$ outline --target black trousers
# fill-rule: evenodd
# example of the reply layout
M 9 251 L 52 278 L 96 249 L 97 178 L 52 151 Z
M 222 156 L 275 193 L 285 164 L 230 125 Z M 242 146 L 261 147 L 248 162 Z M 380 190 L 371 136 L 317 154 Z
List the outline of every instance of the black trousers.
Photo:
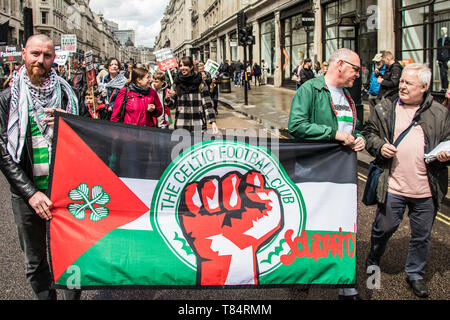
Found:
M 427 260 L 429 254 L 431 242 L 431 230 L 436 216 L 437 210 L 431 197 L 427 198 L 409 198 L 389 193 L 388 192 L 385 206 L 379 205 L 376 214 L 375 220 L 372 227 L 371 238 L 371 247 L 369 255 L 373 258 L 380 259 L 384 253 L 388 241 L 397 229 L 403 219 L 404 213 L 407 207 L 409 210 L 408 215 L 410 219 L 411 236 L 409 244 L 408 256 L 405 265 L 405 272 L 410 280 L 416 280 L 423 279 Z
M 448 67 L 447 63 L 440 61 L 438 62 L 440 73 L 441 82 L 442 88 L 440 89 L 447 90 L 448 88 L 449 83 L 448 78 Z
M 55 300 L 57 297 L 51 275 L 47 256 L 46 233 L 46 221 L 38 216 L 30 206 L 18 195 L 11 193 L 11 202 L 14 218 L 17 228 L 19 243 L 25 259 L 26 278 L 32 289 L 33 295 L 33 299 L 38 300 Z M 81 294 L 81 290 L 63 290 L 64 299 L 71 300 L 80 298 Z

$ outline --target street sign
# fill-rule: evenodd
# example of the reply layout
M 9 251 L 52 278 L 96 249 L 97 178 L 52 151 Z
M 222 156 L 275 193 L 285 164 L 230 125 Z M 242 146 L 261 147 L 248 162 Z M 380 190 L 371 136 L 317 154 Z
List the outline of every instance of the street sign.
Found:
M 76 52 L 77 50 L 77 36 L 73 34 L 65 34 L 61 36 L 61 47 L 62 51 L 66 51 L 72 53 Z
M 69 52 L 63 51 L 55 51 L 56 56 L 55 57 L 54 63 L 59 64 L 57 65 L 61 66 L 65 65 L 67 61 L 69 56 Z
M 2 62 L 7 63 L 22 62 L 22 50 L 21 46 L 0 46 L 0 57 Z
M 315 14 L 312 12 L 304 12 L 301 17 L 302 25 L 303 27 L 314 26 L 315 20 Z
M 154 54 L 156 58 L 157 64 L 160 70 L 164 72 L 170 69 L 178 67 L 177 61 L 173 54 L 171 49 L 169 48 L 165 48 L 154 52 Z

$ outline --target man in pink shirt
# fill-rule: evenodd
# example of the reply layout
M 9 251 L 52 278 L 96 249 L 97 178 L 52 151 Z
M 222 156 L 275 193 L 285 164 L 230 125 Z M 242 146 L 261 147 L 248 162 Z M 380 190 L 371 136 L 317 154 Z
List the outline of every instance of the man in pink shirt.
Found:
M 429 254 L 431 229 L 437 212 L 447 192 L 448 176 L 447 166 L 450 159 L 450 152 L 446 151 L 440 152 L 436 160 L 425 164 L 424 155 L 434 149 L 439 143 L 450 139 L 450 116 L 446 108 L 434 101 L 428 89 L 431 81 L 431 70 L 424 64 L 411 64 L 404 68 L 400 81 L 398 101 L 392 102 L 384 98 L 373 110 L 362 132 L 367 140 L 366 147 L 367 151 L 376 158 L 376 163 L 384 170 L 380 177 L 377 189 L 377 197 L 378 207 L 371 235 L 371 247 L 366 263 L 367 267 L 374 265 L 378 266 L 388 241 L 401 223 L 406 206 L 409 210 L 411 236 L 408 255 L 405 267 L 408 282 L 416 295 L 420 297 L 426 297 L 430 294 L 423 279 L 427 258 Z M 416 122 L 396 148 L 393 144 L 403 131 L 413 122 L 413 118 Z

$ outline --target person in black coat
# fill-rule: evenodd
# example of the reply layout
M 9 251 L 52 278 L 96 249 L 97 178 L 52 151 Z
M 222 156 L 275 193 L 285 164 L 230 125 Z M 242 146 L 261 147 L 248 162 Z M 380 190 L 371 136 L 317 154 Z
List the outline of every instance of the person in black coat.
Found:
M 393 102 L 398 99 L 399 83 L 402 72 L 402 67 L 400 63 L 395 61 L 393 54 L 389 51 L 384 51 L 382 59 L 386 67 L 384 75 L 378 77 L 378 82 L 380 85 L 380 89 L 378 94 L 377 99 L 381 100 L 382 98 L 386 98 Z
M 303 83 L 304 83 L 309 80 L 315 78 L 314 73 L 311 68 L 312 68 L 312 63 L 311 59 L 308 58 L 304 60 L 304 64 L 302 69 L 300 71 L 299 77 L 300 75 L 300 77 L 297 90 Z

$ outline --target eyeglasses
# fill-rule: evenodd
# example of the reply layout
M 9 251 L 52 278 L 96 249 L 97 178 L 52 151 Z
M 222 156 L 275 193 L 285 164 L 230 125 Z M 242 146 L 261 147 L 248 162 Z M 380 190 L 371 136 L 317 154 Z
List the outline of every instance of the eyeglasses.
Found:
M 361 67 L 349 62 L 345 60 L 341 60 L 344 62 L 352 66 L 354 71 L 358 73 L 359 73 L 359 72 L 361 68 Z

